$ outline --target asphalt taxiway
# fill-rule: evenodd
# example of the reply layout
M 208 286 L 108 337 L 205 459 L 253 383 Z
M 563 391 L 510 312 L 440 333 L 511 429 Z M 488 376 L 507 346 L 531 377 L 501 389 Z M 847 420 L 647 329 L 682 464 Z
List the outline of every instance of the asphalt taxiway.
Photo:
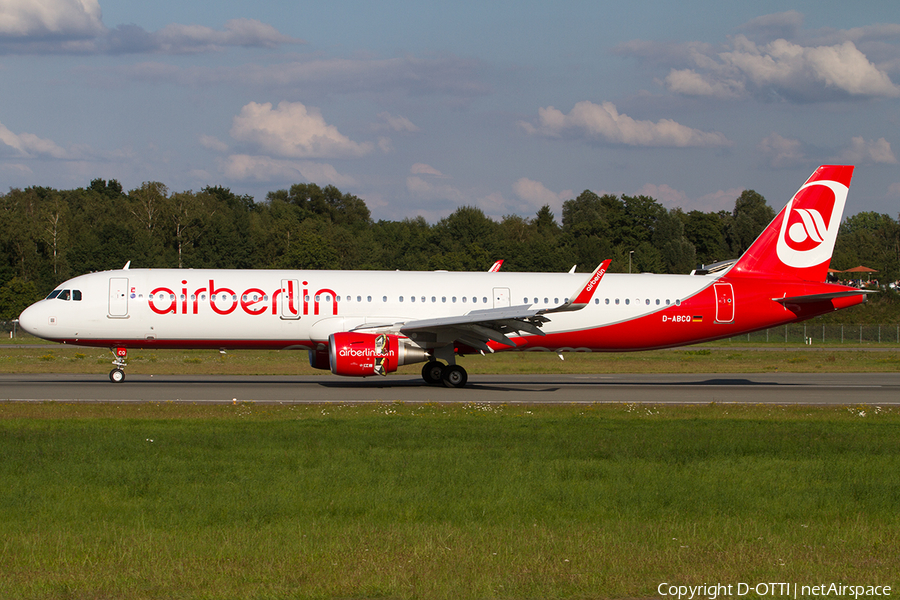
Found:
M 0 401 L 127 402 L 165 402 L 226 403 L 241 402 L 296 403 L 431 402 L 444 403 L 650 403 L 696 404 L 700 403 L 843 404 L 900 405 L 900 373 L 801 374 L 789 373 L 752 374 L 488 375 L 471 375 L 467 386 L 462 389 L 428 386 L 418 377 L 395 375 L 383 378 L 352 379 L 333 376 L 157 376 L 129 374 L 125 382 L 113 385 L 105 375 L 52 375 L 40 374 L 0 375 Z

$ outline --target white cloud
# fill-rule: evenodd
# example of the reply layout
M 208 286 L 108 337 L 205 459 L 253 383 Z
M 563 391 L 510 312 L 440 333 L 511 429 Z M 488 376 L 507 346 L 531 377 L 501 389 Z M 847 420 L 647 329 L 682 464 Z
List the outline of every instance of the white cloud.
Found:
M 764 157 L 767 164 L 773 168 L 788 168 L 800 165 L 806 161 L 801 142 L 795 139 L 789 139 L 773 132 L 758 144 L 757 149 Z
M 890 184 L 888 191 L 889 196 L 893 196 L 900 197 L 900 182 Z
M 216 30 L 205 26 L 195 25 L 169 24 L 157 32 L 147 32 L 141 28 L 133 25 L 121 26 L 110 32 L 109 36 L 99 42 L 104 51 L 110 53 L 127 53 L 142 52 L 177 54 L 197 53 L 223 50 L 227 47 L 243 47 L 274 48 L 283 44 L 300 44 L 304 41 L 280 33 L 272 26 L 253 19 L 234 19 L 226 22 L 223 30 Z
M 202 134 L 199 137 L 199 141 L 202 146 L 212 151 L 223 153 L 229 151 L 229 146 L 214 136 Z
M 436 185 L 418 176 L 409 176 L 406 181 L 407 189 L 412 196 L 426 200 L 438 200 L 447 201 L 453 204 L 458 204 L 464 202 L 466 198 L 463 193 L 454 187 L 446 184 Z
M 672 69 L 663 84 L 671 91 L 678 94 L 724 98 L 738 97 L 753 94 L 764 99 L 781 98 L 801 102 L 812 102 L 857 97 L 885 97 L 892 98 L 900 96 L 900 88 L 892 82 L 886 73 L 878 68 L 849 40 L 834 45 L 802 46 L 781 38 L 761 46 L 742 35 L 734 37 L 732 49 L 714 55 L 695 53 L 692 57 L 694 64 L 692 69 Z
M 68 159 L 73 158 L 73 155 L 52 141 L 44 139 L 29 133 L 16 134 L 0 123 L 0 142 L 15 151 L 17 156 L 25 158 L 33 158 L 38 157 L 58 159 Z
M 851 164 L 870 164 L 874 163 L 889 164 L 897 164 L 898 160 L 891 149 L 890 143 L 885 138 L 881 138 L 875 141 L 867 141 L 861 136 L 857 136 L 852 138 L 850 146 L 842 151 L 839 156 L 839 161 Z
M 743 82 L 735 80 L 717 80 L 711 77 L 702 75 L 691 69 L 685 69 L 679 70 L 673 69 L 665 79 L 664 83 L 667 88 L 674 93 L 691 96 L 703 96 L 725 99 L 740 98 L 745 92 Z
M 327 124 L 317 108 L 307 108 L 303 103 L 282 101 L 274 110 L 271 103 L 260 104 L 252 102 L 244 106 L 238 116 L 234 117 L 231 135 L 237 140 L 254 144 L 267 154 L 291 158 L 345 158 L 360 157 L 372 151 L 373 146 L 370 142 L 356 143 L 340 133 L 336 127 Z
M 313 161 L 276 159 L 266 156 L 254 156 L 242 154 L 235 154 L 227 157 L 220 165 L 222 171 L 229 179 L 241 181 L 250 180 L 268 182 L 295 181 L 300 178 L 323 185 L 332 184 L 338 186 L 351 186 L 356 184 L 355 180 L 351 177 L 340 174 L 332 165 Z
M 572 132 L 576 135 L 604 141 L 608 143 L 650 147 L 717 147 L 730 146 L 731 142 L 720 132 L 706 132 L 688 127 L 669 119 L 662 119 L 654 123 L 648 120 L 636 120 L 624 114 L 620 114 L 614 104 L 608 102 L 598 105 L 588 101 L 583 101 L 576 104 L 568 115 L 551 106 L 539 109 L 539 123 L 538 127 L 526 122 L 519 122 L 526 132 L 551 137 L 562 137 L 567 133 Z
M 101 10 L 97 0 L 0 0 L 0 38 L 45 38 L 49 37 L 70 39 L 91 37 L 102 35 L 106 30 L 102 22 Z
M 548 204 L 555 213 L 559 214 L 561 210 L 563 200 L 574 196 L 572 190 L 567 190 L 557 193 L 552 191 L 547 188 L 540 182 L 522 177 L 513 184 L 513 190 L 517 197 L 524 201 L 527 205 L 517 207 L 517 212 L 526 211 L 535 211 Z
M 667 184 L 653 184 L 647 183 L 636 194 L 649 196 L 668 208 L 680 208 L 686 211 L 699 210 L 705 212 L 725 210 L 731 210 L 734 206 L 735 200 L 743 192 L 743 188 L 735 188 L 727 190 L 721 190 L 696 198 L 689 197 L 685 192 L 677 190 Z
M 272 26 L 253 19 L 240 18 L 227 21 L 223 30 L 197 25 L 170 24 L 155 32 L 149 32 L 137 25 L 121 25 L 110 30 L 103 24 L 101 10 L 97 0 L 0 0 L 0 52 L 47 54 L 100 54 L 151 53 L 183 54 L 216 51 L 229 47 L 274 48 L 284 44 L 302 44 L 302 40 L 280 33 Z
M 740 27 L 739 29 L 752 33 L 754 37 L 768 39 L 772 40 L 777 39 L 791 39 L 797 35 L 803 24 L 803 15 L 795 9 L 783 12 L 770 14 L 761 16 L 753 19 Z
M 405 117 L 392 115 L 387 112 L 383 112 L 378 114 L 379 119 L 383 122 L 373 125 L 373 129 L 377 131 L 385 130 L 385 129 L 396 132 L 408 132 L 412 133 L 420 131 L 420 128 L 418 127 Z
M 417 175 L 428 175 L 440 178 L 449 178 L 449 176 L 444 174 L 438 170 L 431 166 L 423 163 L 417 163 L 411 166 L 410 173 Z

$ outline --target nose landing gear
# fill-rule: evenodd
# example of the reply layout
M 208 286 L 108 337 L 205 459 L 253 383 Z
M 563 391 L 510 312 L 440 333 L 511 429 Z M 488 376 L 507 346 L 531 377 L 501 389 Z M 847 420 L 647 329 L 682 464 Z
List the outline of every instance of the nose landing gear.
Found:
M 125 360 L 127 356 L 127 348 L 121 347 L 115 348 L 115 359 L 112 363 L 116 367 L 110 371 L 109 376 L 110 381 L 114 383 L 121 383 L 125 378 L 124 368 L 128 365 Z

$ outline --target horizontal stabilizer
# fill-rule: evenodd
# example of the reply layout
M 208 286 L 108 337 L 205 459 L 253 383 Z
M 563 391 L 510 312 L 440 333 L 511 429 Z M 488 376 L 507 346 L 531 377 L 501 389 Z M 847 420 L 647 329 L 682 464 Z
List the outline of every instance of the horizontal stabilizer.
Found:
M 783 304 L 791 303 L 792 304 L 802 304 L 818 302 L 840 298 L 877 293 L 877 291 L 871 290 L 853 290 L 851 291 L 844 291 L 829 293 L 807 295 L 790 297 L 774 298 L 771 300 Z

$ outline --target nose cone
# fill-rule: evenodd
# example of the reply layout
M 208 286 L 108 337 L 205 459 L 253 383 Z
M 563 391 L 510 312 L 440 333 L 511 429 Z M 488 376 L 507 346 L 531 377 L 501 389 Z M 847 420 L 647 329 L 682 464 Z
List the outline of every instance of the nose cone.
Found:
M 49 323 L 45 308 L 46 302 L 42 300 L 30 306 L 23 311 L 19 317 L 19 327 L 33 336 L 47 338 Z

